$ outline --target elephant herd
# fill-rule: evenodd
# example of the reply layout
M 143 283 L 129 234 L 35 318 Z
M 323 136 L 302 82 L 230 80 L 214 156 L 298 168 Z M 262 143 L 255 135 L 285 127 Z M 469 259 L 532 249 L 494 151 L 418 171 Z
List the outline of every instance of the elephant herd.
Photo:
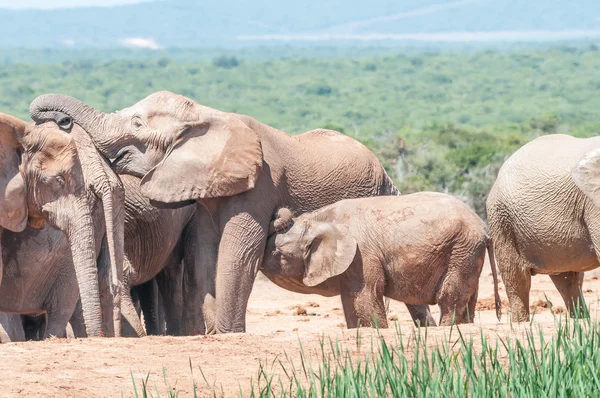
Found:
M 357 141 L 332 130 L 317 129 L 293 137 L 250 117 L 211 109 L 177 94 L 161 90 L 116 113 L 103 113 L 67 95 L 48 94 L 37 97 L 30 105 L 31 123 L 0 113 L 0 213 L 2 264 L 0 287 L 0 341 L 65 336 L 69 323 L 75 336 L 86 337 L 158 334 L 188 335 L 245 331 L 246 308 L 256 274 L 261 271 L 277 285 L 296 292 L 341 296 L 348 328 L 367 323 L 387 327 L 383 296 L 404 301 L 415 323 L 435 325 L 427 305 L 440 304 L 442 325 L 472 321 L 484 257 L 489 255 L 494 280 L 497 317 L 501 317 L 495 261 L 505 284 L 513 321 L 529 320 L 529 288 L 532 274 L 549 274 L 573 316 L 583 304 L 581 289 L 583 272 L 600 266 L 600 138 L 580 139 L 562 135 L 540 137 L 518 150 L 502 167 L 487 199 L 488 234 L 484 222 L 460 201 L 446 194 L 426 192 L 402 196 L 373 153 Z

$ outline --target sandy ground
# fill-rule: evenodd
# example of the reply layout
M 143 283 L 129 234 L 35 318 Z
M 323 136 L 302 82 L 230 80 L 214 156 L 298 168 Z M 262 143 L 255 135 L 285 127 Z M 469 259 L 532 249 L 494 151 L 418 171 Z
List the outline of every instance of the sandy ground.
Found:
M 271 364 L 277 358 L 285 362 L 289 359 L 299 364 L 300 340 L 305 352 L 316 357 L 320 349 L 319 342 L 323 335 L 342 341 L 350 349 L 356 351 L 355 331 L 346 329 L 339 297 L 329 298 L 319 296 L 295 294 L 276 287 L 262 276 L 256 282 L 248 309 L 246 334 L 179 338 L 169 337 L 150 337 L 138 339 L 54 339 L 41 342 L 11 343 L 0 346 L 0 396 L 57 397 L 105 397 L 134 396 L 132 377 L 137 382 L 139 394 L 143 380 L 147 379 L 152 395 L 166 396 L 169 388 L 178 391 L 180 397 L 192 396 L 193 380 L 198 384 L 198 396 L 212 396 L 212 390 L 208 388 L 207 382 L 217 387 L 218 395 L 239 396 L 240 388 L 247 395 L 250 389 L 250 379 L 256 380 L 260 363 Z M 486 264 L 480 280 L 479 311 L 476 315 L 475 325 L 461 326 L 462 334 L 472 334 L 477 338 L 481 327 L 488 336 L 519 334 L 519 329 L 511 329 L 506 316 L 498 324 L 493 309 L 493 290 L 490 270 Z M 539 275 L 533 278 L 531 302 L 545 301 L 545 294 L 557 309 L 564 309 L 564 304 L 548 277 Z M 593 315 L 600 309 L 600 270 L 586 274 L 584 293 Z M 404 336 L 410 336 L 414 331 L 410 317 L 403 304 L 391 301 L 389 318 L 397 320 Z M 554 332 L 554 322 L 550 310 L 540 307 L 535 318 L 548 336 Z M 450 328 L 429 328 L 428 341 L 455 341 L 457 336 L 450 336 Z M 363 351 L 369 353 L 373 329 L 362 329 Z M 390 329 L 381 333 L 392 341 L 395 331 Z M 437 307 L 432 307 L 436 320 L 439 313 Z M 164 382 L 163 369 L 166 374 L 168 385 Z M 505 300 L 504 289 L 501 284 L 501 294 Z

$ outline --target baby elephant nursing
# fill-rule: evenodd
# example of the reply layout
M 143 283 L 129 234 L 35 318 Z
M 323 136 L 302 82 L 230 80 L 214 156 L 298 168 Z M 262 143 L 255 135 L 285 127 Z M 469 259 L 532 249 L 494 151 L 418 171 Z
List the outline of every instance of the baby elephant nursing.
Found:
M 263 273 L 277 285 L 295 292 L 328 296 L 341 295 L 347 326 L 354 329 L 359 324 L 387 327 L 384 296 L 410 304 L 438 304 L 441 310 L 440 325 L 472 322 L 478 293 L 478 284 L 487 248 L 493 273 L 497 317 L 501 315 L 494 259 L 484 222 L 462 202 L 448 195 L 430 192 L 423 192 L 404 196 L 385 196 L 344 200 L 292 219 L 291 213 L 286 209 L 280 209 L 273 220 L 262 269 Z

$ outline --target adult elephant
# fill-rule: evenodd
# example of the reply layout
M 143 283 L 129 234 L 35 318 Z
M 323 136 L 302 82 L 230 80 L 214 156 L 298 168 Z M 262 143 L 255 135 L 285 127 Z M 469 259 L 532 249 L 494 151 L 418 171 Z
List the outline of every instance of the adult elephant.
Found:
M 0 197 L 0 224 L 14 231 L 22 231 L 28 218 L 29 225 L 40 228 L 46 223 L 64 232 L 68 244 L 61 248 L 57 247 L 52 249 L 73 254 L 72 262 L 81 298 L 88 336 L 103 336 L 96 256 L 99 245 L 92 216 L 95 208 L 104 218 L 102 229 L 106 225 L 108 245 L 106 258 L 110 265 L 112 281 L 106 281 L 110 286 L 115 315 L 114 325 L 118 335 L 120 328 L 120 292 L 123 256 L 123 196 L 121 183 L 104 159 L 97 153 L 87 134 L 66 115 L 59 118 L 57 123 L 53 121 L 36 124 L 28 123 L 6 114 L 0 114 L 0 149 L 3 153 L 0 161 L 11 165 L 2 169 L 2 191 L 6 197 Z M 13 257 L 12 253 L 19 248 L 23 241 L 22 237 L 9 239 L 11 247 L 4 247 L 4 262 Z M 27 260 L 41 263 L 48 260 L 44 251 L 38 251 L 38 256 L 32 256 Z M 22 177 L 15 174 L 20 159 L 22 172 L 27 182 L 26 190 Z M 21 286 L 18 290 L 37 289 L 39 285 Z M 16 205 L 25 199 L 28 207 L 22 210 Z M 15 272 L 22 272 L 26 263 L 19 263 Z M 56 241 L 50 234 L 47 242 Z M 3 274 L 7 276 L 7 270 L 3 269 Z M 39 232 L 31 231 L 32 236 Z
M 0 310 L 14 314 L 45 315 L 45 320 L 42 324 L 30 322 L 33 334 L 42 339 L 50 336 L 65 337 L 67 324 L 70 320 L 76 337 L 87 337 L 86 321 L 80 322 L 84 310 L 78 303 L 80 293 L 74 268 L 74 258 L 71 254 L 66 236 L 59 230 L 47 225 L 40 229 L 28 227 L 21 233 L 3 231 L 0 242 L 5 246 L 4 257 L 4 280 L 0 287 Z M 139 179 L 131 176 L 122 176 L 125 190 L 125 265 L 123 273 L 122 315 L 132 330 L 124 328 L 124 333 L 142 336 L 147 333 L 131 300 L 130 289 L 156 277 L 163 281 L 160 285 L 161 294 L 169 311 L 167 322 L 170 334 L 181 334 L 181 287 L 179 278 L 171 279 L 169 274 L 176 274 L 183 257 L 186 226 L 193 221 L 194 205 L 174 210 L 160 210 L 152 207 L 140 193 Z M 94 228 L 94 257 L 99 259 L 100 282 L 109 280 L 110 269 L 102 258 L 107 256 L 104 222 L 101 203 L 97 199 L 90 202 L 92 206 L 92 221 Z M 104 320 L 112 319 L 111 300 L 108 283 L 100 283 L 100 293 Z M 15 335 L 15 331 L 23 328 L 23 322 L 19 316 L 6 315 L 0 322 L 4 326 L 8 336 Z M 152 312 L 147 312 L 145 319 L 150 334 L 157 334 Z M 112 325 L 105 321 L 104 329 L 108 335 L 112 334 Z M 93 183 L 89 182 L 88 194 L 93 197 Z M 88 181 L 92 176 L 84 175 Z
M 498 265 L 505 284 L 510 307 L 512 321 L 529 321 L 529 294 L 532 274 L 548 274 L 562 297 L 571 315 L 575 315 L 577 306 L 583 313 L 585 306 L 581 292 L 584 272 L 600 266 L 600 137 L 582 139 L 564 135 L 550 135 L 537 138 L 516 151 L 503 165 L 491 190 L 486 204 L 490 230 Z
M 112 166 L 118 172 L 143 177 L 141 184 L 142 193 L 154 202 L 173 206 L 197 202 L 198 231 L 203 235 L 198 247 L 195 271 L 188 279 L 198 289 L 196 294 L 186 293 L 186 301 L 191 307 L 186 310 L 187 320 L 201 319 L 200 312 L 205 309 L 208 330 L 218 332 L 245 332 L 246 307 L 256 274 L 262 261 L 270 219 L 278 207 L 285 206 L 297 215 L 346 198 L 398 194 L 397 190 L 373 153 L 353 139 L 331 130 L 315 130 L 296 136 L 291 136 L 244 115 L 222 112 L 196 103 L 190 99 L 170 92 L 162 91 L 150 95 L 133 106 L 111 114 L 102 113 L 69 96 L 49 94 L 38 97 L 30 105 L 30 115 L 35 121 L 54 120 L 62 113 L 68 114 L 88 132 L 99 151 L 108 159 L 114 159 Z M 422 308 L 413 308 L 414 315 L 423 323 L 427 321 L 427 312 Z M 188 332 L 200 333 L 201 325 L 188 325 Z
M 141 194 L 139 178 L 127 175 L 123 175 L 122 180 L 125 190 L 125 262 L 123 280 L 124 289 L 123 304 L 123 314 L 138 336 L 159 333 L 158 306 L 157 294 L 159 294 L 168 310 L 165 314 L 168 333 L 174 335 L 183 335 L 182 324 L 182 262 L 184 258 L 186 245 L 194 249 L 196 242 L 194 213 L 196 206 L 186 206 L 176 209 L 157 209 Z M 144 313 L 146 328 L 142 324 L 133 304 L 130 292 L 133 287 L 140 287 L 137 290 Z

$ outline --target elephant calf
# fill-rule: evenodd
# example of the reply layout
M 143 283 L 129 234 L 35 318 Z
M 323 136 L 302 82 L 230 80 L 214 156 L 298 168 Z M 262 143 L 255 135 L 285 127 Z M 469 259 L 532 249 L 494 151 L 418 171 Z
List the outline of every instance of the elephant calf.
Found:
M 428 192 L 403 196 L 386 196 L 343 200 L 310 213 L 306 213 L 292 220 L 290 210 L 280 209 L 271 224 L 271 234 L 268 240 L 262 271 L 268 278 L 279 286 L 295 292 L 328 296 L 341 295 L 347 326 L 354 329 L 360 320 L 361 325 L 373 325 L 375 316 L 379 327 L 387 327 L 383 296 L 410 304 L 439 304 L 441 311 L 440 325 L 447 325 L 472 321 L 478 294 L 478 283 L 487 247 L 493 273 L 497 317 L 501 317 L 497 278 L 493 254 L 483 221 L 461 201 L 448 195 Z

